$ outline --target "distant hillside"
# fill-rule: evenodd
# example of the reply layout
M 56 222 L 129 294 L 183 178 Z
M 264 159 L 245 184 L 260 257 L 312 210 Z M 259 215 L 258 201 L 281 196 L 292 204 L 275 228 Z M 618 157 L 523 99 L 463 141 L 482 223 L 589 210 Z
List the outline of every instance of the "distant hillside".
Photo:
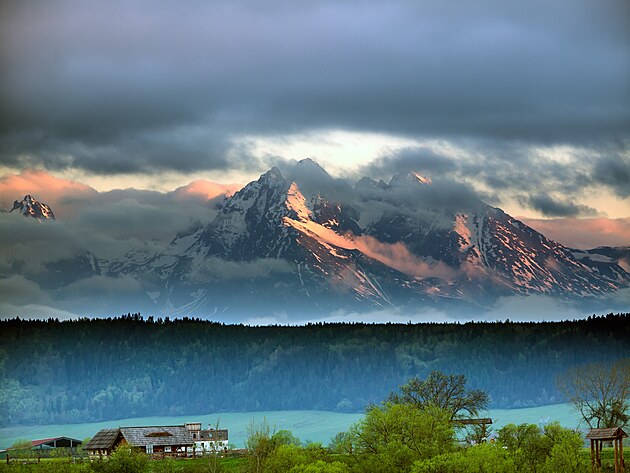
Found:
M 84 422 L 152 415 L 172 415 L 226 411 L 309 409 L 360 412 L 367 403 L 381 401 L 388 393 L 414 375 L 424 376 L 434 369 L 467 375 L 471 387 L 488 390 L 494 408 L 511 408 L 561 402 L 553 383 L 556 375 L 574 365 L 630 357 L 630 314 L 607 315 L 586 320 L 556 323 L 378 324 L 319 324 L 296 327 L 275 326 L 259 327 L 220 324 L 195 320 L 143 320 L 138 314 L 119 318 L 71 321 L 1 321 L 0 330 L 3 340 L 0 350 L 0 425 Z

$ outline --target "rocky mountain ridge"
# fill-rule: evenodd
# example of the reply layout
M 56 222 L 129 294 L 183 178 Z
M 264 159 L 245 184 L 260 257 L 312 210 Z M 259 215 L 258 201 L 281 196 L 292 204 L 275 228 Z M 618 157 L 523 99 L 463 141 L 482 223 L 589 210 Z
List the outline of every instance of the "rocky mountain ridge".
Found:
M 612 258 L 580 258 L 578 253 L 546 237 L 500 210 L 468 196 L 460 207 L 439 198 L 444 191 L 429 179 L 415 172 L 396 175 L 387 183 L 364 178 L 353 188 L 344 181 L 335 180 L 313 161 L 306 160 L 285 171 L 273 168 L 226 200 L 214 221 L 185 235 L 178 235 L 164 252 L 127 267 L 107 267 L 107 274 L 130 274 L 141 278 L 148 274 L 159 278 L 151 293 L 156 304 L 175 312 L 257 311 L 261 306 L 270 311 L 295 310 L 326 312 L 341 310 L 376 310 L 394 307 L 444 306 L 486 308 L 503 296 L 540 294 L 563 298 L 597 298 L 629 285 L 630 274 Z M 224 280 L 219 269 L 227 261 L 243 271 Z
M 153 251 L 135 250 L 116 260 L 99 258 L 88 250 L 54 265 L 56 285 L 91 275 L 109 278 L 130 278 L 140 283 L 142 290 L 133 301 L 143 312 L 179 316 L 191 315 L 209 317 L 219 313 L 228 316 L 293 313 L 308 315 L 400 309 L 414 311 L 432 308 L 453 312 L 490 310 L 501 297 L 543 295 L 563 300 L 596 301 L 630 285 L 629 249 L 600 248 L 586 251 L 573 250 L 557 243 L 500 210 L 486 204 L 467 191 L 411 171 L 393 176 L 389 182 L 362 178 L 353 187 L 347 181 L 333 178 L 313 160 L 304 160 L 286 169 L 272 168 L 223 201 L 215 218 L 176 235 L 167 247 Z M 34 217 L 38 211 L 54 218 L 51 208 L 26 197 L 21 204 L 13 209 Z M 50 286 L 47 275 L 38 275 L 38 283 Z
M 54 213 L 48 205 L 36 200 L 30 195 L 25 195 L 22 201 L 15 200 L 12 209 L 9 211 L 19 213 L 25 216 L 42 220 L 46 220 L 48 219 L 55 220 Z

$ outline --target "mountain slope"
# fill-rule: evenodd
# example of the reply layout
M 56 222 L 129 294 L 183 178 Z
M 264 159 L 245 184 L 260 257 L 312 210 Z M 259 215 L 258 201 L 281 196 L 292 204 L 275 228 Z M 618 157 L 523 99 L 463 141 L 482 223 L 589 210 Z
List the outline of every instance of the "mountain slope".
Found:
M 329 313 L 336 310 L 372 310 L 398 306 L 416 310 L 424 307 L 477 308 L 489 307 L 501 296 L 542 294 L 566 299 L 602 297 L 629 285 L 630 276 L 624 268 L 611 260 L 604 267 L 547 238 L 521 222 L 473 197 L 413 172 L 395 175 L 389 183 L 363 178 L 352 188 L 344 181 L 334 179 L 312 160 L 305 160 L 286 170 L 272 169 L 224 201 L 214 221 L 177 236 L 165 250 L 149 256 L 128 255 L 123 262 L 111 262 L 106 269 L 108 275 L 130 274 L 143 281 L 147 292 L 162 311 L 172 314 L 259 313 Z

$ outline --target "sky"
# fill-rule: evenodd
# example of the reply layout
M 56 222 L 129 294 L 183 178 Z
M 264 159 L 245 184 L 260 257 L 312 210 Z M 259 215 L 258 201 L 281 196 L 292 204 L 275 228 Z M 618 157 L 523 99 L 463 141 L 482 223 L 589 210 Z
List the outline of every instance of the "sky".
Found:
M 28 193 L 51 205 L 58 218 L 72 223 L 72 235 L 103 238 L 103 246 L 119 254 L 141 242 L 167 238 L 164 219 L 171 233 L 213 216 L 207 201 L 230 194 L 275 164 L 311 157 L 337 177 L 355 182 L 364 175 L 387 180 L 395 173 L 411 169 L 475 191 L 482 200 L 505 211 L 564 244 L 577 248 L 630 245 L 630 5 L 626 0 L 432 1 L 285 1 L 62 1 L 6 0 L 0 3 L 0 206 L 7 208 Z
M 245 184 L 278 161 L 312 157 L 335 175 L 355 179 L 364 174 L 386 178 L 405 167 L 471 184 L 489 201 L 514 215 L 536 219 L 593 218 L 627 218 L 630 214 L 630 5 L 622 0 L 499 1 L 316 1 L 305 3 L 281 1 L 177 2 L 7 1 L 0 8 L 0 175 L 15 175 L 31 169 L 93 187 L 97 192 L 130 187 L 168 192 L 201 178 L 223 184 Z

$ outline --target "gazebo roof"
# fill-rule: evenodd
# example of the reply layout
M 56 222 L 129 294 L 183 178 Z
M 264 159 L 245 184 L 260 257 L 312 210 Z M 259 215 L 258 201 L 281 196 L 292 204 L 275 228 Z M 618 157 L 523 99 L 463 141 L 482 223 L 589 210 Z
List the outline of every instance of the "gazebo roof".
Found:
M 455 423 L 463 425 L 477 425 L 492 424 L 493 422 L 491 418 L 474 418 L 470 419 L 458 419 L 454 420 L 454 424 Z
M 615 427 L 609 428 L 591 429 L 585 438 L 587 439 L 594 440 L 610 441 L 615 439 L 629 437 L 620 427 Z

